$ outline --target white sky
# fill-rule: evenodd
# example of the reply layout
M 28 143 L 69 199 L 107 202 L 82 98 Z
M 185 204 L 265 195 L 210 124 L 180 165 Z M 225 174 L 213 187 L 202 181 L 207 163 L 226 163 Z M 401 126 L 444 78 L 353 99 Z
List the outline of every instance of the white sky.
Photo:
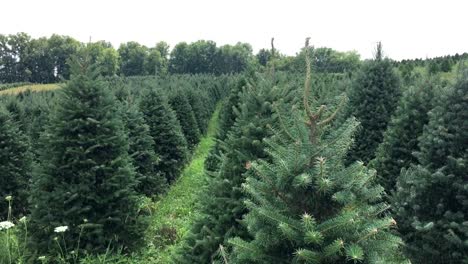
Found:
M 330 47 L 341 51 L 356 50 L 365 58 L 371 58 L 376 41 L 382 41 L 385 54 L 394 59 L 429 57 L 468 52 L 468 0 L 372 0 L 311 0 L 307 1 L 291 0 L 286 1 L 244 0 L 173 0 L 167 1 L 129 0 L 0 0 L 0 34 L 11 34 L 19 32 L 26 32 L 34 37 L 49 36 L 54 33 L 71 36 L 86 43 L 91 35 L 93 41 L 100 40 L 111 41 L 116 48 L 120 43 L 132 40 L 151 47 L 157 42 L 163 40 L 172 46 L 181 41 L 191 42 L 201 39 L 214 40 L 218 45 L 234 44 L 238 41 L 251 43 L 255 52 L 262 48 L 269 48 L 270 37 L 275 36 L 275 47 L 285 54 L 294 55 L 303 46 L 305 37 L 310 36 L 312 45 Z

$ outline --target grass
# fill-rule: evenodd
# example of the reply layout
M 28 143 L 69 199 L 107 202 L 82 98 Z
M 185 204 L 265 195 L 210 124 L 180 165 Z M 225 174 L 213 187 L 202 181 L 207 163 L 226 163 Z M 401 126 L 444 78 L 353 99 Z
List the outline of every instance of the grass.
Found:
M 25 85 L 8 89 L 1 91 L 0 90 L 0 95 L 15 95 L 26 91 L 29 90 L 33 92 L 39 92 L 53 90 L 57 89 L 61 87 L 59 84 L 28 84 L 30 85 Z
M 152 221 L 148 236 L 153 243 L 154 250 L 142 253 L 147 256 L 137 263 L 171 263 L 170 258 L 172 254 L 189 230 L 191 225 L 197 214 L 196 207 L 199 192 L 205 184 L 206 175 L 204 169 L 204 162 L 215 142 L 214 137 L 217 131 L 219 111 L 219 104 L 210 121 L 207 134 L 203 137 L 194 152 L 192 160 L 184 170 L 179 178 L 173 185 L 165 197 L 155 203 L 154 208 L 155 211 L 152 217 Z

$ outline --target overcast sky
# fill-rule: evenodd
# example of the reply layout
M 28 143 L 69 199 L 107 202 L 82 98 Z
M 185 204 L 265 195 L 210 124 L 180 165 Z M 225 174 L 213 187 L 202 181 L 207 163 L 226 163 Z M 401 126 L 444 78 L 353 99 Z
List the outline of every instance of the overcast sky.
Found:
M 128 0 L 1 0 L 0 34 L 11 34 L 19 32 L 26 32 L 34 37 L 49 36 L 54 33 L 71 36 L 86 43 L 91 36 L 93 41 L 100 40 L 110 41 L 115 47 L 125 41 L 136 41 L 151 47 L 157 42 L 163 40 L 172 46 L 181 41 L 191 42 L 201 39 L 214 40 L 218 45 L 227 44 L 234 44 L 239 41 L 251 43 L 255 51 L 261 48 L 269 48 L 270 37 L 275 37 L 275 47 L 285 54 L 294 55 L 303 46 L 305 37 L 310 36 L 312 45 L 330 47 L 341 51 L 356 50 L 364 58 L 371 58 L 376 41 L 382 41 L 385 54 L 394 59 L 429 57 L 468 52 L 468 0 L 372 0 L 319 0 L 299 1 L 295 0 L 279 1 L 249 0 L 173 0 L 167 1 Z

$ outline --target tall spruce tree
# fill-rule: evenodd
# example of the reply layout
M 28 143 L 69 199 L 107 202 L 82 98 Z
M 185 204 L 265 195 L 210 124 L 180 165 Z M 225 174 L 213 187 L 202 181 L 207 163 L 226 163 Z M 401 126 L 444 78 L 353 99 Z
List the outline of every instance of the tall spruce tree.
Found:
M 207 94 L 202 91 L 195 91 L 191 89 L 186 89 L 185 93 L 195 116 L 199 131 L 202 135 L 206 134 L 211 114 L 209 107 L 204 105 L 204 101 L 206 101 Z
M 445 89 L 436 106 L 429 114 L 429 122 L 419 140 L 420 151 L 416 153 L 418 163 L 402 171 L 397 183 L 396 193 L 393 198 L 393 206 L 402 235 L 407 244 L 407 251 L 414 263 L 445 263 L 449 264 L 462 263 L 468 263 L 468 179 L 467 175 L 468 149 L 468 76 L 466 72 L 451 89 Z
M 42 138 L 44 147 L 41 151 L 40 164 L 33 175 L 33 186 L 31 196 L 31 212 L 30 230 L 32 241 L 32 250 L 41 255 L 53 252 L 60 252 L 58 245 L 79 248 L 78 255 L 82 251 L 93 253 L 105 252 L 109 248 L 126 250 L 139 243 L 142 237 L 142 228 L 137 201 L 135 172 L 128 155 L 128 143 L 124 131 L 122 122 L 118 117 L 115 99 L 85 60 L 76 59 L 72 65 L 73 73 L 70 80 L 60 93 L 57 105 L 46 131 Z M 53 229 L 60 226 L 67 226 L 68 230 L 60 235 L 53 232 L 61 232 Z M 63 239 L 54 239 L 63 235 Z
M 163 174 L 157 171 L 156 168 L 159 159 L 154 151 L 155 145 L 153 138 L 151 137 L 149 127 L 145 122 L 143 114 L 139 109 L 137 104 L 130 97 L 122 103 L 122 111 L 125 128 L 128 137 L 129 145 L 129 153 L 132 163 L 135 168 L 136 176 L 138 183 L 136 187 L 137 192 L 145 195 L 149 197 L 154 197 L 161 193 L 166 189 L 167 185 L 166 179 Z
M 174 110 L 179 121 L 184 135 L 187 141 L 189 147 L 192 148 L 199 142 L 200 138 L 200 131 L 198 127 L 197 121 L 191 106 L 187 98 L 184 94 L 182 90 L 174 91 L 174 94 L 171 96 L 170 101 L 171 108 Z
M 0 219 L 7 219 L 8 215 L 8 204 L 4 199 L 8 196 L 12 196 L 12 217 L 16 217 L 27 213 L 28 203 L 27 201 L 32 161 L 27 137 L 18 129 L 18 123 L 14 121 L 9 113 L 5 109 L 0 108 L 0 191 Z
M 418 137 L 423 133 L 423 128 L 428 122 L 428 112 L 432 109 L 436 83 L 432 80 L 422 80 L 415 87 L 411 87 L 403 93 L 398 106 L 385 132 L 383 141 L 379 146 L 376 153 L 376 158 L 370 162 L 370 166 L 376 170 L 378 175 L 379 181 L 388 192 L 393 191 L 401 169 L 407 167 L 411 164 L 417 162 L 412 153 L 419 150 L 418 145 Z
M 349 94 L 348 116 L 354 116 L 360 122 L 361 126 L 356 135 L 355 142 L 348 155 L 347 162 L 349 164 L 356 160 L 360 160 L 367 163 L 375 157 L 375 152 L 378 146 L 382 141 L 384 132 L 397 105 L 400 94 L 400 82 L 398 76 L 394 71 L 391 61 L 383 56 L 382 47 L 379 42 L 376 49 L 375 59 L 364 64 L 354 79 L 351 90 Z
M 149 88 L 142 96 L 140 103 L 140 109 L 149 128 L 150 134 L 155 142 L 154 146 L 156 155 L 159 157 L 159 161 L 156 166 L 156 170 L 164 174 L 169 183 L 174 181 L 180 172 L 187 159 L 188 151 L 187 142 L 182 132 L 182 129 L 174 111 L 170 107 L 165 97 L 158 90 Z
M 221 155 L 219 168 L 214 172 L 207 185 L 200 203 L 201 216 L 195 221 L 190 232 L 184 240 L 183 245 L 175 258 L 175 263 L 210 263 L 215 259 L 220 245 L 227 244 L 228 239 L 237 236 L 245 237 L 247 234 L 245 229 L 240 222 L 242 215 L 246 212 L 243 203 L 244 196 L 241 190 L 241 186 L 244 180 L 244 174 L 252 161 L 267 158 L 264 148 L 263 139 L 272 135 L 269 125 L 277 121 L 272 117 L 273 103 L 279 100 L 292 100 L 297 97 L 292 93 L 292 87 L 283 87 L 279 88 L 274 86 L 275 80 L 263 80 L 254 86 L 247 84 L 239 96 L 239 105 L 236 109 L 236 122 L 221 145 Z
M 287 114 L 289 118 L 281 118 L 274 137 L 267 139 L 267 152 L 272 160 L 259 160 L 253 162 L 243 187 L 248 196 L 245 203 L 249 211 L 244 221 L 253 240 L 235 238 L 228 241 L 235 247 L 231 256 L 222 255 L 232 263 L 354 263 L 358 262 L 371 263 L 401 263 L 399 249 L 402 240 L 389 232 L 397 223 L 390 217 L 381 216 L 389 207 L 379 201 L 384 192 L 382 187 L 372 182 L 375 174 L 360 163 L 354 163 L 348 167 L 344 167 L 344 159 L 352 141 L 352 136 L 358 124 L 353 117 L 339 126 L 330 126 L 339 108 L 330 108 L 334 112 L 327 113 L 324 106 L 318 107 L 315 112 L 309 103 L 310 85 L 310 62 L 307 58 L 307 74 L 304 92 L 304 104 L 305 116 L 299 108 L 286 105 L 276 108 L 279 116 Z
M 236 114 L 235 112 L 238 106 L 240 98 L 240 95 L 247 84 L 247 79 L 242 77 L 230 90 L 230 92 L 224 103 L 220 112 L 219 123 L 219 127 L 216 136 L 218 143 L 211 149 L 209 154 L 206 160 L 204 165 L 206 170 L 211 171 L 216 171 L 219 167 L 220 163 L 219 161 L 219 157 L 221 149 L 221 144 L 219 143 L 225 140 L 229 132 L 233 126 L 235 122 Z

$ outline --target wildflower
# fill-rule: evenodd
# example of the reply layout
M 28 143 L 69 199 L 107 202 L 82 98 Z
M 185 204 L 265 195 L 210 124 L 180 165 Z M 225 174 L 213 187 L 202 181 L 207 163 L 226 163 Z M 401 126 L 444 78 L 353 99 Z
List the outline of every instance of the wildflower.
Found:
M 63 233 L 68 230 L 68 226 L 58 226 L 60 227 L 56 227 L 54 230 L 55 233 Z
M 7 230 L 15 226 L 12 222 L 8 221 L 2 221 L 4 222 L 0 222 L 0 231 L 3 230 Z
M 39 255 L 38 260 L 43 261 L 46 259 L 46 256 L 40 256 Z
M 53 239 L 54 241 L 58 241 L 58 237 L 54 237 Z
M 7 197 L 6 195 L 5 200 L 9 202 L 10 201 L 12 200 L 12 196 L 10 195 L 8 196 Z
M 89 221 L 85 218 L 84 220 L 83 218 L 83 222 L 86 223 Z
M 24 216 L 20 218 L 19 221 L 19 222 L 24 223 L 28 220 L 27 219 L 26 216 Z

